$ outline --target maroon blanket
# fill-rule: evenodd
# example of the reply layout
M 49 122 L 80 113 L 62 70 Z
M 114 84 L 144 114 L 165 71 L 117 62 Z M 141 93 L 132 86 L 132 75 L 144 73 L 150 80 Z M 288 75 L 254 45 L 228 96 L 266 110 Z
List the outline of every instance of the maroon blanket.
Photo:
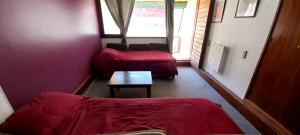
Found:
M 28 104 L 17 111 L 0 126 L 0 131 L 16 134 L 47 135 L 52 135 L 56 134 L 63 135 L 83 135 L 99 133 L 108 133 L 132 131 L 151 129 L 161 129 L 166 131 L 168 135 L 190 135 L 213 134 L 241 133 L 241 131 L 222 109 L 207 99 L 193 98 L 164 98 L 142 99 L 119 99 L 97 98 L 91 98 L 61 93 L 46 93 L 35 99 L 34 102 Z
M 94 64 L 95 66 L 101 73 L 106 74 L 111 74 L 115 71 L 151 71 L 153 76 L 164 77 L 173 77 L 173 76 L 178 74 L 177 68 L 176 67 L 175 60 L 169 53 L 162 51 L 119 51 L 114 49 L 106 48 L 101 52 L 97 55 L 95 56 L 94 60 Z

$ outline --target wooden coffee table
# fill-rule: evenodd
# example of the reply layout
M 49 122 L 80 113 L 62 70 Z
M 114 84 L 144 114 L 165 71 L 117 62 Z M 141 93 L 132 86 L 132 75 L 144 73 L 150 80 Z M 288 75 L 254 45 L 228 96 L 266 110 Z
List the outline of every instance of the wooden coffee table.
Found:
M 115 91 L 116 89 L 125 88 L 139 88 L 143 87 L 147 89 L 147 97 L 150 98 L 151 96 L 152 77 L 150 71 L 115 71 L 109 81 L 107 85 L 109 86 L 110 90 L 110 95 L 112 98 L 115 97 Z

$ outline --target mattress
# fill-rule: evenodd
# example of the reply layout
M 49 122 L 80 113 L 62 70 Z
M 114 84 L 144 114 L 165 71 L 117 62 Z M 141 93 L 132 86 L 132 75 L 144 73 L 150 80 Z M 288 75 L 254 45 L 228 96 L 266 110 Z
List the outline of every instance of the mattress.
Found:
M 161 51 L 119 51 L 114 49 L 108 48 L 106 48 L 103 50 L 98 54 L 94 57 L 94 62 L 95 68 L 103 74 L 111 74 L 115 71 L 151 71 L 153 76 L 164 77 L 173 77 L 178 74 L 176 63 L 175 59 L 167 52 Z
M 50 92 L 52 93 L 45 93 L 35 99 L 31 102 L 19 109 L 2 124 L 0 126 L 0 132 L 3 132 L 15 134 L 26 134 L 53 135 L 57 134 L 62 135 L 81 135 L 101 133 L 108 133 L 127 132 L 153 129 L 164 130 L 169 135 L 191 135 L 214 134 L 237 134 L 242 132 L 239 128 L 228 116 L 222 109 L 209 100 L 201 98 L 158 98 L 124 99 L 117 99 L 103 98 L 85 97 L 62 93 Z

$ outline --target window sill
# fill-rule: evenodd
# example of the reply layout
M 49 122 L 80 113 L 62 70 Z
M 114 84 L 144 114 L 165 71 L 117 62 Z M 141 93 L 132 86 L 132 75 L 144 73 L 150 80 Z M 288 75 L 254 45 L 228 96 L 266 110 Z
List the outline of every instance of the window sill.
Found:
M 127 39 L 134 38 L 164 38 L 164 39 L 168 37 L 126 37 Z M 121 36 L 113 35 L 115 36 L 101 36 L 101 38 L 121 38 Z
M 167 38 L 165 37 L 160 37 L 158 36 L 156 37 L 152 36 L 154 37 L 150 36 L 146 37 L 132 36 L 129 36 L 125 38 Z

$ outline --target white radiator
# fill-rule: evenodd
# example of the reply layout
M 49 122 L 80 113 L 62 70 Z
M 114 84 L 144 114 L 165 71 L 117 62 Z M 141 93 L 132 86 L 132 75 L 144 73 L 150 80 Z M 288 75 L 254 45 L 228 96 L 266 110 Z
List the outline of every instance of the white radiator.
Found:
M 224 45 L 218 43 L 214 43 L 212 46 L 210 53 L 210 60 L 209 62 L 210 68 L 216 72 L 219 72 L 220 70 L 223 56 L 225 47 Z

